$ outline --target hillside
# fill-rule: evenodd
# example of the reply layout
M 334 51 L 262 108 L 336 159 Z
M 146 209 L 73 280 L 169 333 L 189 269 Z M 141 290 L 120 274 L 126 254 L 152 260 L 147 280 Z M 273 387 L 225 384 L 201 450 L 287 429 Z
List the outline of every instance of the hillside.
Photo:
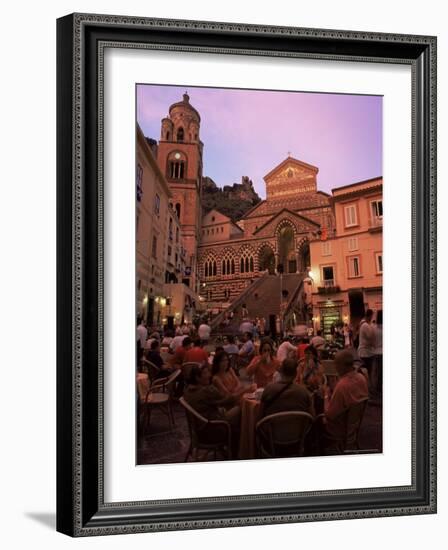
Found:
M 261 199 L 255 191 L 253 186 L 253 182 L 247 176 L 243 176 L 241 183 L 236 183 L 219 188 L 211 178 L 207 177 L 203 177 L 202 190 L 202 206 L 205 213 L 215 208 L 235 221 L 239 219 L 251 208 L 258 203 Z

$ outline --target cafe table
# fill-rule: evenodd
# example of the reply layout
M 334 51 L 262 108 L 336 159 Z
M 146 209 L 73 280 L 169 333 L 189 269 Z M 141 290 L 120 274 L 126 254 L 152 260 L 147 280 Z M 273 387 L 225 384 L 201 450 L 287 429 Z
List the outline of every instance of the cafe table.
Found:
M 255 429 L 261 413 L 261 404 L 260 400 L 256 399 L 253 394 L 247 394 L 242 396 L 241 403 L 241 426 L 239 452 L 239 459 L 251 459 L 256 458 L 256 444 Z

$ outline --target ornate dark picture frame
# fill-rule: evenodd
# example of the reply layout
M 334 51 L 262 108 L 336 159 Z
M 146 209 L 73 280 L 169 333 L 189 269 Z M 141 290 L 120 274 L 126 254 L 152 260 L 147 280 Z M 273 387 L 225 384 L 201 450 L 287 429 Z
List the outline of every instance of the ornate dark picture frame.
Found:
M 58 314 L 57 433 L 57 530 L 72 536 L 80 536 L 292 522 L 436 513 L 436 37 L 431 37 L 208 22 L 153 19 L 75 13 L 57 21 L 57 148 Z M 145 47 L 178 51 L 225 53 L 406 64 L 412 67 L 412 154 L 412 307 L 412 485 L 299 493 L 289 493 L 157 501 L 131 502 L 109 503 L 104 501 L 103 476 L 103 178 L 103 52 L 107 46 L 126 48 Z

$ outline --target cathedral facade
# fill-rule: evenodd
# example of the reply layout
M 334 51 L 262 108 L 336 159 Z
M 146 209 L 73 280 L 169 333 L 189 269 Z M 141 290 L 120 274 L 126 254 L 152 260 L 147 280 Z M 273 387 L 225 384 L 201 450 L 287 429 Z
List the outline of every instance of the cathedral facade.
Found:
M 234 221 L 215 210 L 207 213 L 203 218 L 198 252 L 199 272 L 201 283 L 201 296 L 206 303 L 217 307 L 220 302 L 231 302 L 256 278 L 267 272 L 273 274 L 281 271 L 286 274 L 305 273 L 310 266 L 310 242 L 334 232 L 334 217 L 329 194 L 317 190 L 317 178 L 318 168 L 289 156 L 265 176 L 266 198 L 246 213 L 241 219 Z

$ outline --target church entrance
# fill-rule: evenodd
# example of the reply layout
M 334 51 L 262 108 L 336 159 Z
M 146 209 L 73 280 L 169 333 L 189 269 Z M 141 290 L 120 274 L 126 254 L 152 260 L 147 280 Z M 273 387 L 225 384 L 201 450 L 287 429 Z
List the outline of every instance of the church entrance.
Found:
M 282 265 L 285 273 L 296 273 L 297 269 L 297 262 L 294 243 L 295 239 L 294 231 L 291 226 L 287 225 L 280 230 L 278 241 L 278 248 L 279 252 L 278 263 Z
M 275 273 L 275 258 L 273 250 L 268 246 L 263 246 L 259 253 L 259 270 L 264 271 L 268 270 L 271 275 Z

